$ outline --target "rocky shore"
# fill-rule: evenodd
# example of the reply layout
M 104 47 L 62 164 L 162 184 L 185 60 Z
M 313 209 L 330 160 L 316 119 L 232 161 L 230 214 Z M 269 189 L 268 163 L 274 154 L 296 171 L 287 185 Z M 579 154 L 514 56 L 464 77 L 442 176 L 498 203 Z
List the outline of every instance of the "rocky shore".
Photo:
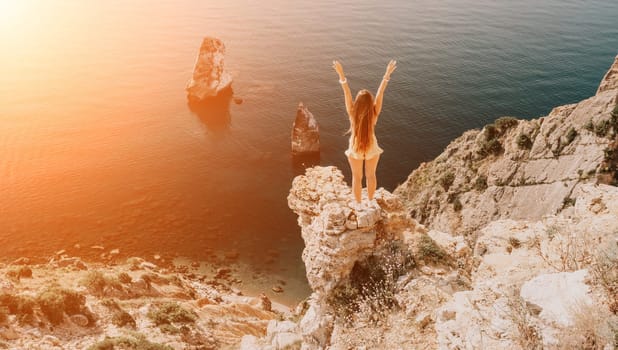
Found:
M 258 336 L 265 335 L 268 322 L 273 319 L 282 319 L 289 313 L 288 308 L 271 300 L 264 295 L 253 297 L 243 295 L 230 268 L 220 267 L 205 272 L 197 262 L 188 265 L 157 264 L 157 260 L 149 261 L 135 257 L 122 262 L 106 263 L 85 262 L 77 257 L 59 254 L 46 263 L 31 264 L 26 257 L 0 266 L 0 349 L 89 349 L 95 350 L 112 349 L 237 349 L 242 336 L 249 334 Z

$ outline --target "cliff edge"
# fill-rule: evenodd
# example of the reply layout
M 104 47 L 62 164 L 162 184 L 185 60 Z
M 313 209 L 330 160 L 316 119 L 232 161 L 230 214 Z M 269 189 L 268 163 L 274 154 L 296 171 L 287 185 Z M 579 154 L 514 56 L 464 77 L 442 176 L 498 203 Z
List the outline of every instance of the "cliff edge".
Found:
M 618 127 L 618 59 L 606 75 L 596 95 L 578 103 L 554 108 L 549 115 L 532 121 L 504 117 L 480 130 L 467 131 L 433 161 L 421 164 L 393 194 L 379 188 L 373 201 L 360 208 L 351 207 L 352 195 L 339 170 L 333 167 L 313 167 L 294 179 L 287 202 L 297 216 L 305 246 L 302 256 L 313 294 L 297 307 L 292 317 L 269 321 L 265 337 L 243 336 L 241 350 L 314 349 L 610 349 L 617 347 L 618 321 Z
M 547 116 L 531 120 L 520 120 L 510 117 L 503 117 L 479 130 L 469 130 L 449 144 L 441 155 L 429 162 L 423 163 L 393 192 L 401 198 L 412 217 L 428 227 L 450 232 L 469 235 L 494 220 L 506 218 L 535 220 L 549 214 L 556 214 L 574 201 L 573 194 L 582 184 L 599 183 L 618 185 L 618 111 L 616 104 L 618 93 L 618 56 L 601 83 L 596 95 L 577 103 L 554 108 Z M 469 240 L 472 245 L 476 237 L 470 236 Z

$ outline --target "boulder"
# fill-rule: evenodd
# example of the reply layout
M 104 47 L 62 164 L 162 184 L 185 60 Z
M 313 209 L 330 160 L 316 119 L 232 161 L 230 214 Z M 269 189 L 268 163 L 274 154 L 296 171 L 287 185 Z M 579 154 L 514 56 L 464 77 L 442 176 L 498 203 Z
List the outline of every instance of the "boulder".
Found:
M 216 38 L 207 37 L 203 39 L 195 64 L 192 77 L 188 82 L 186 88 L 188 98 L 190 102 L 200 102 L 209 97 L 215 97 L 222 91 L 230 87 L 232 82 L 232 76 L 224 67 L 224 61 L 225 47 L 222 41 Z
M 298 108 L 291 135 L 291 139 L 292 155 L 298 155 L 314 154 L 320 152 L 319 133 L 318 123 L 312 113 L 300 101 Z

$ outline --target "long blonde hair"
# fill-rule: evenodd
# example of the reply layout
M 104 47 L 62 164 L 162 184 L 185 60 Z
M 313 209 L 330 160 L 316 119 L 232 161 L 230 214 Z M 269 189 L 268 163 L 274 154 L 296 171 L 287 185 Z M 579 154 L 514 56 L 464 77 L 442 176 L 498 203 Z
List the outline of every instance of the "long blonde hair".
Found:
M 353 151 L 363 153 L 372 145 L 373 141 L 372 136 L 374 132 L 375 119 L 376 115 L 374 105 L 374 98 L 370 91 L 363 89 L 358 92 L 358 93 L 354 101 L 351 118 L 351 124 L 348 133 L 352 133 L 353 137 Z

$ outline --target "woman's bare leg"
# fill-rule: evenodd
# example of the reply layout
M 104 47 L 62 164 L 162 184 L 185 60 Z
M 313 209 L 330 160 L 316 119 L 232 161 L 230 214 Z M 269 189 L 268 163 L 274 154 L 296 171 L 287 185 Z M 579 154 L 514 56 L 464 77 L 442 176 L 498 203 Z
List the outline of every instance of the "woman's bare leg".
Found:
M 348 156 L 348 160 L 352 171 L 352 187 L 353 193 L 357 203 L 361 203 L 362 180 L 363 172 L 363 160 L 359 160 Z
M 367 184 L 367 188 L 368 196 L 369 200 L 372 200 L 377 186 L 376 170 L 380 155 L 377 155 L 376 157 L 366 160 L 365 161 L 365 175 Z

